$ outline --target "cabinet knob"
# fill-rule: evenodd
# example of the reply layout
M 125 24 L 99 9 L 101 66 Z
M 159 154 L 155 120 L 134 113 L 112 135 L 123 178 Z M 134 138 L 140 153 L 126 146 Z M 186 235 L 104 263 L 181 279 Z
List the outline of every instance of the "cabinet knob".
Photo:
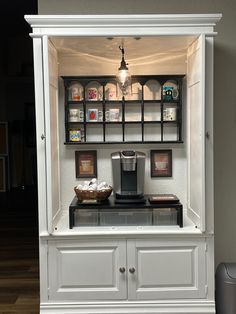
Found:
M 119 270 L 122 274 L 123 273 L 125 272 L 125 267 L 120 267 Z
M 135 269 L 136 268 L 132 267 L 128 269 L 130 270 L 129 271 L 131 274 L 135 273 Z

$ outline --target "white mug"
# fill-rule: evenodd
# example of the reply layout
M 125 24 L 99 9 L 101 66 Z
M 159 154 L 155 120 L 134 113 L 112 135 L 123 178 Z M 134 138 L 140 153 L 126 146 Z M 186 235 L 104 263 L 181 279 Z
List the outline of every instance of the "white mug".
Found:
M 109 100 L 116 100 L 117 98 L 117 94 L 115 89 L 108 88 L 106 91 L 106 99 Z
M 74 108 L 70 108 L 69 111 L 69 116 L 68 118 L 69 122 L 79 122 L 83 121 L 83 110 L 78 109 Z
M 114 122 L 120 121 L 120 109 L 118 108 L 112 108 L 108 110 L 105 113 L 106 121 L 116 121 Z
M 81 96 L 80 93 L 79 88 L 78 86 L 74 86 L 73 88 L 72 86 L 71 93 L 71 99 L 74 101 L 79 101 L 81 100 Z
M 163 120 L 168 121 L 175 121 L 177 117 L 177 112 L 176 108 L 166 108 L 165 110 L 164 108 L 163 115 Z
M 90 100 L 98 100 L 98 92 L 97 88 L 88 88 L 87 93 L 87 99 Z
M 102 110 L 98 110 L 98 121 L 103 121 L 103 111 Z

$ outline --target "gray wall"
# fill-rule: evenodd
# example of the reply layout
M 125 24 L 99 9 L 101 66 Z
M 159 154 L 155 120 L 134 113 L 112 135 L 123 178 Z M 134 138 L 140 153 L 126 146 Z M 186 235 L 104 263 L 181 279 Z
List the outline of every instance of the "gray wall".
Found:
M 215 109 L 214 115 L 215 135 L 215 162 L 214 166 L 215 172 L 215 227 L 216 265 L 223 261 L 236 261 L 236 248 L 235 244 L 236 232 L 236 210 L 235 206 L 236 188 L 236 97 L 236 0 L 202 0 L 198 1 L 194 0 L 121 0 L 117 1 L 111 0 L 38 0 L 38 14 L 110 14 L 155 13 L 159 14 L 164 13 L 222 13 L 223 17 L 216 27 L 218 34 L 215 41 L 215 99 L 214 103 Z

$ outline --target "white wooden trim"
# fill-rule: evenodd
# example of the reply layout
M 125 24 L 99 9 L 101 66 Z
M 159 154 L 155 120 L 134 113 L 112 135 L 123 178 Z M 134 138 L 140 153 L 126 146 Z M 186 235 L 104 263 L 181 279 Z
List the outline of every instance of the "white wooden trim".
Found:
M 206 240 L 207 248 L 206 246 L 207 251 L 206 253 L 207 261 L 206 259 L 207 265 L 206 264 L 207 271 L 206 275 L 207 275 L 206 281 L 208 286 L 208 293 L 207 298 L 210 299 L 214 299 L 215 295 L 215 284 L 214 280 L 215 276 L 215 272 L 214 253 L 214 235 L 210 236 L 212 237 L 207 237 Z
M 202 34 L 201 37 L 202 44 L 202 48 L 201 53 L 202 53 L 201 57 L 202 61 L 201 63 L 202 83 L 201 82 L 202 88 L 202 99 L 201 103 L 202 109 L 202 122 L 201 120 L 202 126 L 202 152 L 201 150 L 202 156 L 202 163 L 203 161 L 201 172 L 202 170 L 202 191 L 201 220 L 201 231 L 205 233 L 206 227 L 206 193 L 205 189 L 206 189 L 205 179 L 206 175 L 205 160 L 205 128 L 206 130 L 205 121 L 205 105 L 206 107 L 205 100 L 205 92 L 206 94 L 205 81 L 206 61 L 206 57 L 205 38 L 205 34 Z
M 205 175 L 206 173 L 205 182 L 205 186 L 206 200 L 205 198 L 206 206 L 206 232 L 210 233 L 214 233 L 214 156 L 214 127 L 213 123 L 214 103 L 213 87 L 214 79 L 214 57 L 213 59 L 214 51 L 214 38 L 207 37 L 205 43 L 206 57 L 205 80 L 205 90 L 207 91 L 205 95 L 205 138 Z
M 188 26 L 215 26 L 217 22 L 222 18 L 222 14 L 141 14 L 111 15 L 107 14 L 107 15 L 42 15 L 25 15 L 25 18 L 30 25 L 35 28 L 48 27 L 67 27 L 89 27 L 97 25 L 98 26 L 104 26 L 108 27 L 113 26 L 120 26 L 124 27 L 135 26 L 141 27 L 152 26 Z
M 221 18 L 222 14 L 162 14 L 164 15 L 152 14 L 145 15 L 137 14 L 130 15 L 47 15 L 26 15 L 25 18 L 33 29 L 32 37 L 45 35 L 52 36 L 71 36 L 75 35 L 80 36 L 138 36 L 173 35 L 199 34 L 204 33 L 209 35 L 207 36 L 215 36 L 216 34 L 213 29 L 215 25 Z
M 40 302 L 47 302 L 48 300 L 48 241 L 45 239 L 41 239 L 40 237 L 39 242 L 39 261 L 40 281 Z
M 43 36 L 42 40 L 43 58 L 43 69 L 44 91 L 44 100 L 45 122 L 45 133 L 46 139 L 45 137 L 46 145 L 46 178 L 47 200 L 47 206 L 48 232 L 52 233 L 52 193 L 51 162 L 51 145 L 50 138 L 51 140 L 50 123 L 50 99 L 49 92 L 50 94 L 49 87 L 49 76 L 48 53 L 48 38 L 47 36 Z
M 46 165 L 45 140 L 40 137 L 45 135 L 44 118 L 44 95 L 43 72 L 43 66 L 42 46 L 42 42 L 40 38 L 33 38 L 34 58 L 34 70 L 35 92 L 35 106 L 36 122 L 37 120 L 36 127 L 37 149 L 37 167 L 38 189 L 38 198 L 39 232 L 47 232 L 48 228 L 47 223 L 47 205 L 46 182 Z
M 129 304 L 125 303 L 121 303 L 103 304 L 99 303 L 85 304 L 61 304 L 57 303 L 49 304 L 43 303 L 40 307 L 40 314 L 102 314 L 147 314 L 189 314 L 215 314 L 215 305 L 213 301 L 198 301 L 194 300 L 194 302 L 189 302 L 183 301 L 179 303 L 177 301 L 173 302 L 170 302 L 151 304 L 151 302 L 145 303 L 144 302 L 136 303 L 129 302 Z
M 205 215 L 206 217 L 205 208 L 205 34 L 201 34 L 197 40 L 193 43 L 188 52 L 188 58 L 190 59 L 196 52 L 200 52 L 199 59 L 199 65 L 201 68 L 199 72 L 200 76 L 191 77 L 191 68 L 189 68 L 189 62 L 187 71 L 189 80 L 187 89 L 188 93 L 187 105 L 187 119 L 188 123 L 187 140 L 188 164 L 188 214 L 190 218 L 202 232 L 205 232 L 205 220 L 206 222 Z M 191 202 L 191 196 L 194 196 L 195 191 L 192 191 L 193 188 L 191 184 L 192 173 L 191 162 L 191 147 L 194 148 L 193 139 L 191 136 L 191 116 L 192 106 L 190 96 L 190 88 L 192 88 L 199 83 L 200 89 L 200 117 L 200 121 L 198 121 L 201 125 L 200 130 L 198 135 L 195 130 L 197 141 L 195 139 L 195 143 L 199 144 L 199 158 L 200 162 L 198 174 L 199 174 L 198 178 L 195 170 L 195 178 L 197 186 L 199 190 L 199 196 L 198 196 L 200 200 L 197 208 L 192 207 Z M 197 159 L 196 161 L 195 161 L 197 166 Z M 199 181 L 199 176 L 201 178 Z
M 48 157 L 50 160 L 50 166 L 51 174 L 50 178 L 51 192 L 50 194 L 53 195 L 51 199 L 51 204 L 50 204 L 52 211 L 51 217 L 49 216 L 50 221 L 49 224 L 54 228 L 55 221 L 60 212 L 60 173 L 59 150 L 59 146 L 58 109 L 58 71 L 57 67 L 58 67 L 57 51 L 49 39 L 47 42 L 48 64 L 47 62 L 48 70 L 47 68 L 48 74 L 47 78 L 49 81 L 49 92 L 47 96 L 49 100 L 49 103 L 44 103 L 48 106 L 47 111 L 50 115 L 49 120 L 50 122 L 48 126 L 50 129 L 50 151 Z M 52 91 L 57 100 L 52 99 Z M 57 144 L 52 146 L 52 142 Z M 54 168 L 56 163 L 57 169 Z M 54 182 L 57 177 L 58 181 Z

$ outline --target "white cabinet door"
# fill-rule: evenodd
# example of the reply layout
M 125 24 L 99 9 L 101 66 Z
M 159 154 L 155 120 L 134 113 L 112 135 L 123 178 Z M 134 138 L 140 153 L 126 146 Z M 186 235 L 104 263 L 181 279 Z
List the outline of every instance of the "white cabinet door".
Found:
M 188 161 L 188 215 L 192 220 L 200 229 L 203 233 L 205 230 L 205 156 L 205 35 L 200 35 L 198 39 L 192 43 L 192 45 L 188 48 L 187 59 L 187 119 L 188 129 L 187 133 Z
M 98 241 L 68 241 L 49 241 L 49 300 L 93 300 L 126 299 L 127 295 L 126 274 L 119 269 L 126 266 L 126 241 L 108 241 L 104 240 Z
M 46 178 L 47 182 L 46 186 L 47 192 L 46 198 L 47 204 L 48 233 L 52 233 L 53 229 L 53 221 L 60 210 L 60 176 L 59 171 L 60 167 L 59 162 L 59 137 L 58 132 L 59 128 L 58 109 L 58 58 L 57 51 L 46 35 L 45 37 L 44 35 L 42 44 L 43 52 L 43 61 L 44 87 L 43 91 L 44 95 L 45 132 L 46 150 Z
M 157 240 L 138 241 L 132 240 L 128 241 L 127 253 L 128 255 L 127 259 L 128 287 L 128 298 L 131 300 L 140 300 L 151 299 L 156 300 L 171 299 L 202 298 L 206 297 L 205 278 L 206 278 L 205 261 L 205 241 L 200 239 L 192 241 L 180 240 L 169 240 L 167 239 L 163 241 Z

